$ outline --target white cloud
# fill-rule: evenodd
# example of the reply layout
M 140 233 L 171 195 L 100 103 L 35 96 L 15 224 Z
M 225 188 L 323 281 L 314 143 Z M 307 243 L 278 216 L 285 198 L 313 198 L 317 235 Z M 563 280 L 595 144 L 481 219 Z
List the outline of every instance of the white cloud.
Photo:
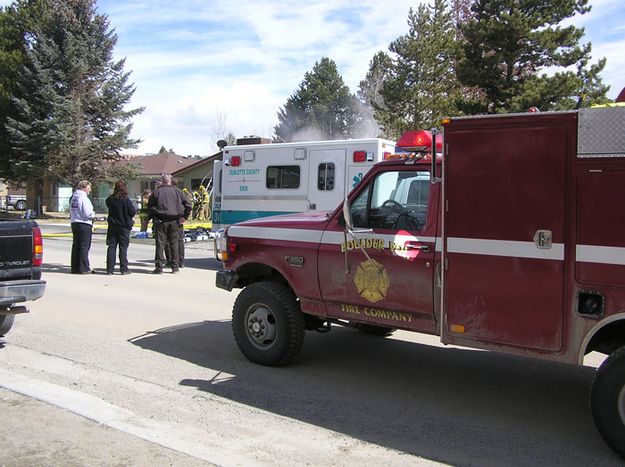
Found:
M 253 134 L 270 137 L 277 122 L 277 112 L 317 61 L 326 56 L 334 60 L 350 89 L 354 91 L 367 72 L 369 61 L 378 50 L 386 50 L 391 41 L 406 31 L 407 11 L 413 2 L 397 1 L 392 15 L 388 14 L 388 7 L 370 0 L 357 3 L 346 0 L 306 2 L 294 1 L 281 2 L 237 0 L 229 3 L 182 1 L 175 4 L 175 15 L 167 4 L 162 7 L 158 2 L 101 2 L 101 11 L 109 16 L 119 36 L 117 55 L 127 57 L 126 69 L 133 70 L 131 78 L 138 88 L 132 103 L 147 106 L 145 113 L 135 118 L 134 134 L 144 139 L 139 151 L 154 152 L 163 144 L 182 154 L 208 154 L 215 146 L 208 136 L 211 118 L 219 112 L 226 116 L 226 125 L 238 136 Z M 147 30 L 135 31 L 138 24 L 151 25 Z M 175 117 L 176 121 L 168 125 L 159 123 Z
M 126 71 L 133 70 L 130 79 L 138 87 L 131 106 L 146 106 L 145 112 L 135 118 L 133 136 L 144 140 L 137 152 L 155 152 L 163 145 L 182 154 L 211 154 L 216 148 L 210 137 L 211 120 L 219 113 L 225 117 L 226 126 L 238 136 L 253 134 L 270 137 L 277 122 L 277 111 L 297 88 L 306 73 L 324 56 L 336 61 L 340 73 L 353 93 L 367 72 L 369 62 L 376 52 L 388 49 L 390 42 L 406 32 L 409 7 L 417 8 L 420 0 L 394 0 L 387 2 L 376 0 L 283 0 L 232 0 L 227 2 L 214 0 L 98 0 L 98 11 L 107 15 L 118 36 L 116 58 L 126 58 Z M 622 0 L 592 0 L 592 13 L 574 17 L 571 22 L 586 29 L 584 40 L 593 42 L 593 59 L 608 58 L 603 81 L 613 86 L 608 96 L 614 98 L 625 84 L 625 7 Z M 0 0 L 0 6 L 10 4 L 10 0 Z

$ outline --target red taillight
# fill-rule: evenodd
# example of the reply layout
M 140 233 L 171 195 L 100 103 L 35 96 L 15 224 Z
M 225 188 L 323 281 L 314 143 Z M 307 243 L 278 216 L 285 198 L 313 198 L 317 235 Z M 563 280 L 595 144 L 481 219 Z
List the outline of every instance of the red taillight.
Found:
M 38 267 L 42 266 L 43 260 L 43 241 L 41 231 L 39 227 L 33 227 L 32 231 L 33 237 L 33 252 L 32 263 L 33 267 Z
M 233 166 L 240 166 L 241 162 L 241 156 L 232 156 L 230 159 L 230 165 Z
M 365 162 L 366 160 L 366 151 L 354 151 L 353 156 L 353 162 Z
M 426 130 L 419 130 L 417 131 L 409 131 L 403 134 L 397 143 L 398 147 L 405 150 L 419 152 L 431 150 L 432 140 L 431 132 Z M 436 152 L 442 152 L 442 136 L 439 132 L 436 137 Z

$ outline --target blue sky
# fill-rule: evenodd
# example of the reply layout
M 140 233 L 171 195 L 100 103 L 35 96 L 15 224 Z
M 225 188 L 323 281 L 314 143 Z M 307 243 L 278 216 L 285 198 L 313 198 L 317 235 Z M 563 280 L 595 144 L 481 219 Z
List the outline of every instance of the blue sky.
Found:
M 126 71 L 132 71 L 130 79 L 137 87 L 131 106 L 146 106 L 145 112 L 134 119 L 133 137 L 144 139 L 139 148 L 129 151 L 143 154 L 157 151 L 162 145 L 184 155 L 192 154 L 209 155 L 216 151 L 215 136 L 221 128 L 231 131 L 238 136 L 255 135 L 270 137 L 277 122 L 277 111 L 297 88 L 306 73 L 324 56 L 336 61 L 340 73 L 353 93 L 367 72 L 369 61 L 378 50 L 387 50 L 391 41 L 407 32 L 408 8 L 418 6 L 418 1 L 392 0 L 384 2 L 377 0 L 273 0 L 179 0 L 175 2 L 160 0 L 98 0 L 98 11 L 107 15 L 118 36 L 116 58 L 126 58 Z M 612 86 L 608 96 L 614 98 L 625 85 L 625 2 L 621 0 L 590 0 L 592 12 L 575 18 L 571 21 L 587 30 L 583 42 L 592 42 L 594 61 L 604 56 L 608 59 L 603 75 L 604 82 Z M 0 6 L 8 5 L 12 1 L 0 0 Z

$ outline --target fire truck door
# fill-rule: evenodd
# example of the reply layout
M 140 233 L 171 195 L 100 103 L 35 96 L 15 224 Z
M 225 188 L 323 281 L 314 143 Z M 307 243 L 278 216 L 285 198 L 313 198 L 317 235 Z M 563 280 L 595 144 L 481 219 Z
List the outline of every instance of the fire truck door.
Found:
M 348 236 L 346 241 L 343 227 L 338 220 L 342 216 L 337 216 L 323 234 L 319 257 L 319 278 L 322 297 L 326 304 L 328 315 L 356 322 L 366 322 L 384 327 L 412 329 L 427 332 L 434 332 L 436 328 L 432 298 L 436 251 L 438 186 L 430 185 L 429 172 L 407 166 L 408 170 L 382 172 L 366 186 L 360 189 L 351 207 L 352 215 L 356 232 L 354 237 Z
M 443 304 L 446 317 L 442 331 L 444 342 L 462 344 L 468 340 L 554 352 L 561 348 L 564 300 L 565 268 L 564 260 L 567 152 L 574 144 L 574 128 L 537 118 L 536 126 L 500 124 L 480 131 L 474 127 L 465 132 L 458 127 L 444 134 L 448 150 L 445 163 L 445 262 Z
M 344 197 L 344 191 L 342 186 L 345 176 L 344 172 L 346 152 L 346 149 L 316 149 L 310 150 L 309 187 L 308 210 L 334 210 Z

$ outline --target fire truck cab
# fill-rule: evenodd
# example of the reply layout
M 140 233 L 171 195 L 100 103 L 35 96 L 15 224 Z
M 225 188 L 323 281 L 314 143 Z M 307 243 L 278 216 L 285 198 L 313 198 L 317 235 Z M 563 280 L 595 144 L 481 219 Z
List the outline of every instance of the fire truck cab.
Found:
M 304 342 L 305 329 L 327 331 L 334 324 L 354 327 L 364 332 L 385 335 L 397 328 L 440 336 L 440 342 L 580 365 L 588 352 L 597 351 L 609 356 L 597 371 L 591 390 L 591 409 L 601 435 L 615 451 L 625 458 L 625 107 L 570 111 L 453 118 L 443 122 L 442 158 L 420 152 L 433 141 L 426 131 L 410 134 L 415 157 L 386 161 L 375 165 L 335 211 L 252 220 L 231 226 L 216 241 L 225 268 L 217 274 L 216 286 L 229 290 L 243 288 L 233 307 L 233 332 L 239 348 L 249 360 L 266 365 L 283 365 L 293 360 Z

